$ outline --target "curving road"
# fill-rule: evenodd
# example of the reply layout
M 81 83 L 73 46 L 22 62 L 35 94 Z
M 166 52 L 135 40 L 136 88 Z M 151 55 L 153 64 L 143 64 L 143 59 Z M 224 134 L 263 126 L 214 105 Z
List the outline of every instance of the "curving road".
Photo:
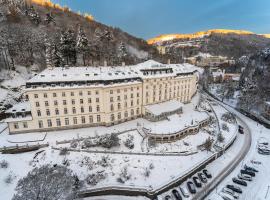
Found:
M 236 111 L 232 109 L 230 109 L 230 112 L 234 113 L 236 116 L 237 120 L 239 124 L 244 127 L 245 133 L 244 135 L 245 137 L 244 145 L 238 153 L 239 154 L 235 157 L 238 158 L 233 160 L 229 163 L 228 163 L 227 167 L 222 170 L 213 180 L 206 185 L 205 186 L 205 187 L 191 199 L 195 200 L 199 200 L 203 199 L 212 191 L 218 186 L 220 182 L 228 176 L 238 165 L 244 158 L 248 152 L 251 146 L 252 137 L 251 135 L 251 131 L 247 124 L 239 117 L 239 113 Z M 222 106 L 224 105 L 211 97 L 207 95 L 208 97 L 209 98 L 215 101 Z

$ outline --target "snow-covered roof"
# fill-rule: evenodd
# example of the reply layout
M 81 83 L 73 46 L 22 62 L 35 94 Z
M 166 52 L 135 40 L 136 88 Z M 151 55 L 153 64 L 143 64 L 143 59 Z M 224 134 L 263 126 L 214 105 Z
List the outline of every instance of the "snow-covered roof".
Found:
M 30 112 L 31 110 L 30 102 L 28 101 L 24 102 L 21 102 L 17 104 L 13 105 L 13 107 L 12 107 L 5 112 L 7 113 L 11 113 L 26 112 Z
M 45 70 L 28 81 L 26 82 L 32 84 L 36 83 L 57 82 L 85 81 L 106 81 L 113 80 L 144 78 L 150 78 L 154 76 L 175 76 L 178 74 L 183 74 L 187 73 L 187 74 L 195 72 L 198 68 L 193 65 L 189 64 L 162 64 L 158 62 L 151 60 L 135 65 L 131 66 L 118 66 L 114 67 L 110 66 L 96 67 L 90 66 L 92 67 L 61 67 L 50 69 L 45 69 Z M 171 73 L 157 74 L 153 75 L 149 74 L 144 74 L 142 70 L 148 70 L 161 69 L 172 69 Z
M 180 102 L 176 100 L 169 100 L 171 101 L 164 102 L 157 104 L 149 105 L 145 106 L 145 108 L 148 112 L 152 113 L 152 114 L 157 116 L 163 114 L 161 113 L 171 112 L 183 107 L 183 103 Z

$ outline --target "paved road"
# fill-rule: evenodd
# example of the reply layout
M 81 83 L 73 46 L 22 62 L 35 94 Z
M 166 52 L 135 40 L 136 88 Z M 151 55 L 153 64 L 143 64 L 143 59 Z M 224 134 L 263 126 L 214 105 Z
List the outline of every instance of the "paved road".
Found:
M 228 165 L 228 167 L 224 169 L 210 182 L 198 193 L 191 199 L 195 200 L 199 200 L 203 199 L 212 191 L 218 186 L 220 182 L 228 176 L 238 165 L 244 158 L 248 152 L 251 146 L 251 144 L 252 138 L 250 129 L 246 123 L 239 117 L 239 113 L 236 111 L 232 109 L 233 110 L 229 110 L 235 114 L 238 122 L 239 123 L 244 127 L 245 133 L 244 135 L 245 137 L 244 145 L 240 150 L 237 156 L 236 157 L 237 159 L 232 160 Z M 221 103 L 216 100 L 215 101 L 221 105 L 223 105 Z M 214 100 L 214 99 L 209 96 L 208 97 L 210 98 Z

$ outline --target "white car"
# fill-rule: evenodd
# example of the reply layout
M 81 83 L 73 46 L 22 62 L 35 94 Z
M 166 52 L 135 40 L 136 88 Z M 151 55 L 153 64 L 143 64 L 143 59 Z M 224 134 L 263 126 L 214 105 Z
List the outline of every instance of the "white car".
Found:
M 189 197 L 189 193 L 186 187 L 184 186 L 180 186 L 179 188 L 184 197 L 187 198 Z
M 221 192 L 218 194 L 225 200 L 234 200 L 234 197 L 231 195 L 227 193 Z
M 239 179 L 248 181 L 252 181 L 252 177 L 251 176 L 247 174 L 243 174 L 239 173 L 238 176 Z
M 228 188 L 224 187 L 222 190 L 222 192 L 229 194 L 235 198 L 233 199 L 239 199 L 239 194 Z

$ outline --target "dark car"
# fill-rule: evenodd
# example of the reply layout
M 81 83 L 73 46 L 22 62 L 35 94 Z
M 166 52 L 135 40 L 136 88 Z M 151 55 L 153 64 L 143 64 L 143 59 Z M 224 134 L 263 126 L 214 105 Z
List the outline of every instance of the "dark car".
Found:
M 243 174 L 247 174 L 253 177 L 255 177 L 255 173 L 253 171 L 247 170 L 241 170 L 239 171 Z
M 165 196 L 164 200 L 172 200 L 171 196 L 167 195 L 168 196 Z
M 258 170 L 252 167 L 245 165 L 244 164 L 244 169 L 247 170 L 255 172 L 258 172 Z
M 198 177 L 195 176 L 192 178 L 194 183 L 196 186 L 197 187 L 199 188 L 202 187 L 202 183 L 200 181 Z
M 259 149 L 258 148 L 258 153 L 264 155 L 270 155 L 270 151 Z
M 187 183 L 187 187 L 191 194 L 195 194 L 196 192 L 195 186 L 193 182 L 189 181 Z
M 212 178 L 212 175 L 208 172 L 209 171 L 205 169 L 201 172 L 203 172 L 203 175 L 204 173 L 207 178 Z
M 206 183 L 207 183 L 207 179 L 205 175 L 202 173 L 198 173 L 198 176 L 201 182 Z
M 239 125 L 238 130 L 238 131 L 240 134 L 244 134 L 244 128 L 243 127 Z
M 176 200 L 182 200 L 182 198 L 180 194 L 177 190 L 173 189 L 175 190 L 172 190 L 172 193 Z
M 235 192 L 242 194 L 240 193 L 242 193 L 242 189 L 240 187 L 233 185 L 226 185 L 226 187 L 234 191 Z
M 232 181 L 237 184 L 244 186 L 247 186 L 247 182 L 243 180 L 241 180 L 237 178 L 233 178 Z

